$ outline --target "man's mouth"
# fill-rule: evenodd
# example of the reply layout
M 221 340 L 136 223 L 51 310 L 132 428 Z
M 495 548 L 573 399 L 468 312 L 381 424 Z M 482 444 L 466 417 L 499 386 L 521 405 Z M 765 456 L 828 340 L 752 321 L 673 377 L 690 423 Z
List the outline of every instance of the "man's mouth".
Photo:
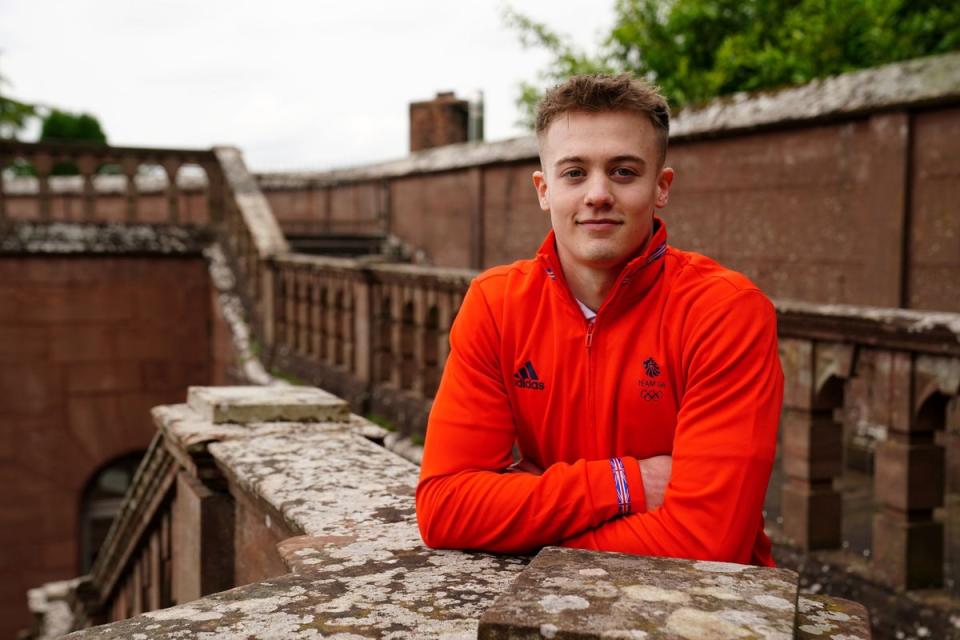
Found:
M 595 227 L 622 225 L 623 221 L 619 220 L 604 218 L 598 219 L 591 219 L 577 220 L 575 224 L 579 225 Z

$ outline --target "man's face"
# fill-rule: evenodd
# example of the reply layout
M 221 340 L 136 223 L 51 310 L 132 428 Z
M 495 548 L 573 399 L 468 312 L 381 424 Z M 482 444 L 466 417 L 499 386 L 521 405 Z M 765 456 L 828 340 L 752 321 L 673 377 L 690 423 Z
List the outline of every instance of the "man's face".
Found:
M 654 210 L 666 205 L 673 174 L 670 168 L 659 169 L 659 149 L 653 124 L 644 115 L 622 111 L 596 113 L 572 112 L 560 115 L 551 123 L 540 139 L 542 171 L 534 172 L 533 177 L 541 208 L 550 214 L 563 269 L 619 269 L 643 248 L 651 236 Z

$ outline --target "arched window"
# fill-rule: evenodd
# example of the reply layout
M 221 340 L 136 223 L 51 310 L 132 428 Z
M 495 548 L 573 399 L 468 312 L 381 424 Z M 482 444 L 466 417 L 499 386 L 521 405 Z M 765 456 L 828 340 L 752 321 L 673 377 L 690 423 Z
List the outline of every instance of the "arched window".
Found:
M 87 484 L 82 495 L 80 514 L 80 570 L 81 576 L 89 572 L 106 537 L 114 518 L 120 511 L 128 488 L 145 452 L 139 451 L 115 459 L 102 466 Z

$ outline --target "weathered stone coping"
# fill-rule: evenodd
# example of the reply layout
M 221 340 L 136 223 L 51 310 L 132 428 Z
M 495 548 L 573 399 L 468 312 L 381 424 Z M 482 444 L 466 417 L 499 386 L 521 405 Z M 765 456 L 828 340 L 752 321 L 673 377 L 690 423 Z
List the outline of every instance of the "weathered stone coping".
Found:
M 956 356 L 960 355 L 960 314 L 956 313 L 835 304 L 819 304 L 780 299 L 774 301 L 778 315 L 780 336 L 812 338 L 907 349 L 913 351 Z
M 56 222 L 46 223 L 20 221 L 10 223 L 0 230 L 0 254 L 79 255 L 85 254 L 100 255 L 179 255 L 198 256 L 210 240 L 208 231 L 202 227 L 182 225 L 129 223 L 90 223 Z
M 281 553 L 296 574 L 261 582 L 158 612 L 80 632 L 73 637 L 176 637 L 209 631 L 219 637 L 313 638 L 332 633 L 353 633 L 342 637 L 381 637 L 389 631 L 401 637 L 475 637 L 477 618 L 525 564 L 525 559 L 474 553 L 432 551 L 423 546 L 416 526 L 413 499 L 418 467 L 369 440 L 385 436 L 382 429 L 357 416 L 327 422 L 241 422 L 262 414 L 271 395 L 278 407 L 291 406 L 303 392 L 303 388 L 251 388 L 251 397 L 266 391 L 261 402 L 247 402 L 240 422 L 211 423 L 188 404 L 157 407 L 152 414 L 180 465 L 199 453 L 208 452 L 233 485 L 266 506 L 292 530 L 305 535 L 281 543 Z M 240 389 L 207 389 L 193 395 L 211 407 L 235 400 Z M 318 402 L 320 413 L 330 409 Z
M 356 259 L 300 254 L 290 254 L 274 258 L 273 262 L 280 267 L 287 265 L 345 272 L 356 271 L 366 271 L 377 281 L 416 282 L 431 287 L 465 290 L 471 281 L 479 273 L 473 270 L 458 268 L 446 268 L 400 263 L 384 262 L 383 257 L 376 257 Z
M 220 146 L 214 148 L 213 152 L 221 168 L 228 195 L 235 203 L 237 212 L 252 239 L 258 258 L 263 259 L 289 252 L 289 245 L 256 181 L 245 165 L 241 151 L 235 147 Z M 228 205 L 226 209 L 227 214 L 233 212 L 233 207 Z
M 819 80 L 802 86 L 767 92 L 737 94 L 717 99 L 704 105 L 683 110 L 676 114 L 671 124 L 671 140 L 677 142 L 787 125 L 847 118 L 871 112 L 953 103 L 960 101 L 960 54 L 953 53 L 905 61 Z M 402 159 L 328 171 L 280 172 L 258 173 L 257 178 L 263 189 L 296 189 L 330 186 L 346 182 L 370 181 L 416 174 L 448 171 L 496 163 L 529 162 L 538 159 L 537 141 L 534 135 L 489 143 L 465 143 L 416 152 Z
M 767 640 L 789 640 L 793 637 L 798 595 L 797 574 L 789 570 L 716 562 L 699 562 L 670 558 L 655 558 L 614 553 L 600 553 L 558 548 L 545 548 L 481 619 L 478 637 L 482 640 L 502 640 L 525 637 L 568 638 L 594 637 L 704 640 L 710 638 L 763 638 Z

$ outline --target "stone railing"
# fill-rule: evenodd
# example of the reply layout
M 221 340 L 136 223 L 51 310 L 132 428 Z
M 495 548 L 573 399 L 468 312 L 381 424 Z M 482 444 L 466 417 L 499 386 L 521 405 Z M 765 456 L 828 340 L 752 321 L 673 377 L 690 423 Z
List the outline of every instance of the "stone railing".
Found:
M 152 413 L 160 431 L 89 579 L 46 586 L 33 597 L 38 617 L 38 633 L 77 630 L 70 638 L 172 638 L 205 635 L 221 638 L 315 638 L 339 634 L 345 637 L 443 638 L 678 638 L 732 637 L 870 639 L 868 613 L 856 603 L 798 591 L 798 575 L 791 570 L 547 548 L 534 559 L 472 552 L 430 550 L 421 543 L 413 512 L 417 467 L 378 445 L 383 430 L 350 413 L 344 402 L 320 390 L 304 388 L 223 387 L 191 388 L 187 404 L 158 407 Z
M 911 618 L 910 610 L 923 609 L 942 622 L 960 612 L 957 594 L 960 575 L 960 503 L 960 315 L 781 302 L 777 302 L 781 356 L 787 383 L 782 429 L 781 464 L 773 482 L 769 524 L 783 562 L 800 569 L 807 584 L 829 585 L 832 592 L 857 599 L 867 588 L 877 621 L 891 629 Z M 297 257 L 274 260 L 277 282 L 275 364 L 302 379 L 336 389 L 369 412 L 383 416 L 404 435 L 421 442 L 436 381 L 446 355 L 449 328 L 473 272 Z M 880 606 L 889 595 L 909 590 L 918 595 L 896 599 L 898 607 Z
M 402 434 L 422 442 L 426 418 L 449 348 L 448 331 L 474 271 L 442 269 L 364 261 L 294 255 L 275 259 L 272 264 L 275 297 L 271 304 L 274 341 L 270 343 L 276 368 L 333 391 L 365 411 L 380 415 L 396 426 Z
M 214 154 L 209 150 L 161 149 L 119 147 L 76 143 L 22 143 L 5 140 L 0 142 L 0 171 L 13 166 L 21 166 L 30 170 L 35 177 L 18 186 L 20 190 L 5 194 L 4 181 L 0 179 L 0 221 L 157 223 L 206 225 L 211 221 L 210 210 L 217 210 L 202 200 L 206 183 L 219 184 L 221 172 Z M 77 177 L 56 177 L 52 174 L 59 165 L 68 165 L 78 173 Z M 207 181 L 181 174 L 187 166 L 206 173 Z M 163 191 L 163 203 L 160 207 L 154 194 L 158 188 Z M 198 203 L 186 195 L 199 192 L 202 196 Z
M 222 182 L 211 182 L 211 208 L 222 212 L 218 229 L 220 243 L 237 279 L 240 295 L 249 317 L 264 341 L 273 342 L 273 332 L 270 324 L 261 324 L 262 319 L 273 317 L 272 302 L 274 298 L 268 262 L 272 257 L 290 252 L 289 246 L 256 182 L 244 163 L 240 151 L 232 147 L 216 147 L 214 153 L 222 173 Z

